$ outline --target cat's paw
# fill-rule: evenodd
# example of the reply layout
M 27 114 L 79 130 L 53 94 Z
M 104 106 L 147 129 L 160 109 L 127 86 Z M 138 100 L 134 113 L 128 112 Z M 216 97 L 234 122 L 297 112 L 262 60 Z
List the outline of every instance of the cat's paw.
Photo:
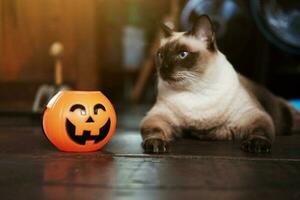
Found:
M 164 153 L 168 152 L 169 148 L 168 147 L 168 143 L 165 141 L 161 139 L 147 139 L 143 141 L 142 145 L 145 153 Z
M 243 141 L 241 145 L 241 149 L 246 152 L 255 153 L 270 153 L 271 151 L 271 147 L 272 145 L 270 140 L 262 136 L 254 136 L 250 138 Z

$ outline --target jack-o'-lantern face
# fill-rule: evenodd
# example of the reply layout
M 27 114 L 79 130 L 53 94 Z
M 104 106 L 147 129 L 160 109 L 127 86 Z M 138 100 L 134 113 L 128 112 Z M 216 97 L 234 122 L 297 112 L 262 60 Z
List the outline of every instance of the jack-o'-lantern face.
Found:
M 95 143 L 102 141 L 107 135 L 109 131 L 111 123 L 109 116 L 107 115 L 105 107 L 102 104 L 98 103 L 92 106 L 92 111 L 85 106 L 81 104 L 76 104 L 71 107 L 67 115 L 66 122 L 66 130 L 70 138 L 75 142 L 82 145 L 85 145 L 87 141 L 92 141 Z
M 43 125 L 46 135 L 53 144 L 63 151 L 93 151 L 98 149 L 105 145 L 114 132 L 116 124 L 116 116 L 112 105 L 106 97 L 102 93 L 98 92 L 63 91 L 59 93 L 52 98 L 48 104 L 43 117 Z

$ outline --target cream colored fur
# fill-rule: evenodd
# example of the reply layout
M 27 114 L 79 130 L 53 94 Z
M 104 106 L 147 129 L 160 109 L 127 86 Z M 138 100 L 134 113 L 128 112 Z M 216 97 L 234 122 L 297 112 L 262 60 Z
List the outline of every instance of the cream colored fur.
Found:
M 255 120 L 261 116 L 264 120 L 267 119 L 267 123 L 272 123 L 271 119 L 251 97 L 239 81 L 237 73 L 221 52 L 217 52 L 209 62 L 205 73 L 201 75 L 191 75 L 187 72 L 185 76 L 188 82 L 182 85 L 179 82 L 174 85 L 164 81 L 158 77 L 158 91 L 157 102 L 149 112 L 143 121 L 142 124 L 153 116 L 162 116 L 169 121 L 171 126 L 185 128 L 191 127 L 195 129 L 203 130 L 216 129 L 211 133 L 213 138 L 218 139 L 231 139 L 240 137 L 247 132 L 247 126 L 251 123 L 255 123 Z M 233 132 L 239 133 L 233 136 Z M 171 134 L 168 140 L 172 139 Z

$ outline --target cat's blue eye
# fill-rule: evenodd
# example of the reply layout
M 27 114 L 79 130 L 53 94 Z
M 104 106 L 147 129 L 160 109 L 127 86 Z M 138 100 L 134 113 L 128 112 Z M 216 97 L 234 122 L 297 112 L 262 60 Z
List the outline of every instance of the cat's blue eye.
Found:
M 182 59 L 186 58 L 188 56 L 189 52 L 185 51 L 183 51 L 179 53 L 179 58 Z

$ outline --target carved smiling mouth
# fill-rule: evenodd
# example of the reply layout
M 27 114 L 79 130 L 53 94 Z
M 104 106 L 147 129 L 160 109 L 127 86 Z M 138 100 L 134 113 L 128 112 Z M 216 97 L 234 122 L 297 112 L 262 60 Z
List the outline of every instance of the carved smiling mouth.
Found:
M 75 142 L 81 145 L 85 145 L 86 141 L 90 140 L 95 142 L 93 143 L 95 144 L 103 140 L 107 135 L 109 133 L 111 121 L 108 119 L 104 126 L 99 129 L 99 131 L 98 135 L 91 135 L 91 131 L 89 130 L 84 130 L 82 134 L 83 135 L 77 135 L 75 134 L 76 130 L 76 126 L 71 122 L 67 119 L 66 122 L 66 126 L 67 132 L 70 138 Z

